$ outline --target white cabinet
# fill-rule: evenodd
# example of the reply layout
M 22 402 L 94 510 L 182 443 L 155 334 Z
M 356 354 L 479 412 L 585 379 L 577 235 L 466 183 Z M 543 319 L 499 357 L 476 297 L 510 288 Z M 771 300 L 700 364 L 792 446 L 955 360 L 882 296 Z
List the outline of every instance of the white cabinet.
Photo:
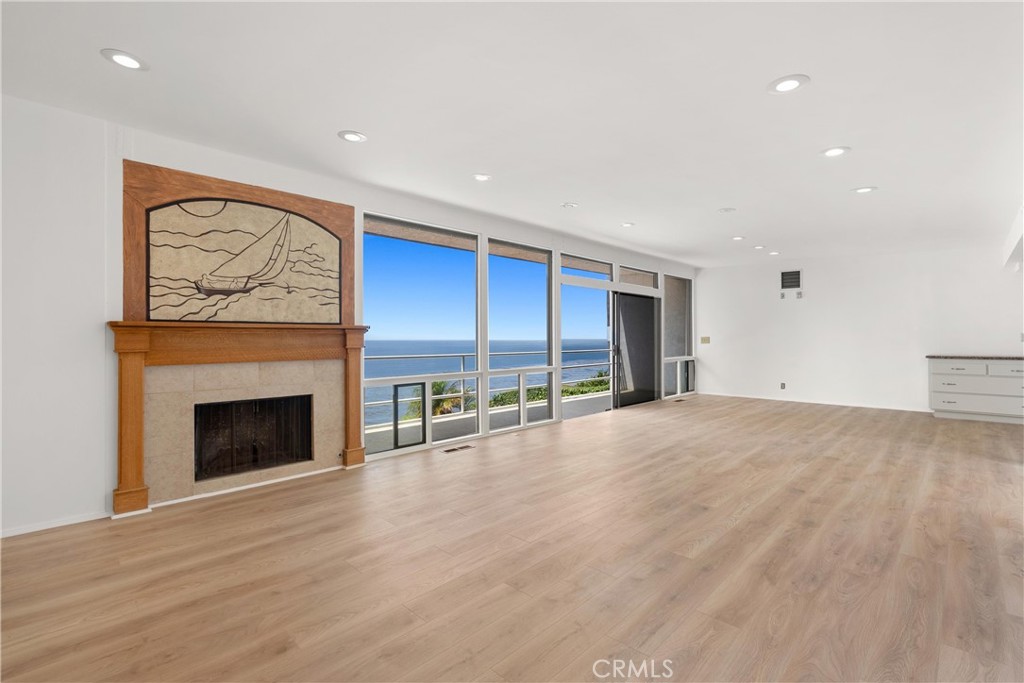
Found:
M 950 356 L 929 356 L 930 382 L 930 406 L 937 417 L 1024 423 L 1024 359 L 1018 358 L 955 357 Z

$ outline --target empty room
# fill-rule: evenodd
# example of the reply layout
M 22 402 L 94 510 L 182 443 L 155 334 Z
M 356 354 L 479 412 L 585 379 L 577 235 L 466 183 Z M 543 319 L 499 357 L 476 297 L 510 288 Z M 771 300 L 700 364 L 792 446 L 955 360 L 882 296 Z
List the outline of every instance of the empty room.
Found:
M 2 532 L 0 551 L 0 674 L 4 681 L 238 682 L 559 681 L 1024 681 L 1024 7 L 1020 2 L 568 3 L 2 2 Z

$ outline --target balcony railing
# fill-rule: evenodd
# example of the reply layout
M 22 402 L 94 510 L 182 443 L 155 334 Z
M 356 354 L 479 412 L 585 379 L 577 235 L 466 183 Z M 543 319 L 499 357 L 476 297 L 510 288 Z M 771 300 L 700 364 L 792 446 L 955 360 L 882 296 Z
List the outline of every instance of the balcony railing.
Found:
M 554 418 L 555 365 L 517 365 L 491 368 L 485 373 L 477 368 L 477 353 L 454 353 L 366 356 L 367 376 L 364 400 L 367 452 L 374 453 L 417 445 L 440 443 L 444 441 L 517 427 Z M 564 350 L 560 399 L 564 403 L 601 399 L 610 404 L 610 348 Z M 412 373 L 393 372 L 385 376 L 371 376 L 381 371 L 381 363 L 414 363 L 427 364 L 451 360 L 452 371 L 420 371 L 415 366 Z M 502 351 L 488 353 L 488 364 L 495 367 L 495 358 L 536 357 L 542 364 L 548 361 L 548 350 Z M 595 353 L 606 354 L 607 360 L 574 363 L 569 357 Z M 576 372 L 593 368 L 593 375 L 566 377 L 566 370 Z M 482 420 L 478 397 L 482 392 L 488 397 Z M 490 386 L 480 387 L 486 373 Z

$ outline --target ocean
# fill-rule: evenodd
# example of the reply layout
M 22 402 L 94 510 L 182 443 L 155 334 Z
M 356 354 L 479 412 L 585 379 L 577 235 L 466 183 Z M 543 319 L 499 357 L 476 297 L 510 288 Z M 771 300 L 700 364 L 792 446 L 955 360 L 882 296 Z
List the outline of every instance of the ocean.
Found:
M 474 340 L 379 340 L 367 339 L 365 351 L 365 373 L 367 378 L 374 378 L 445 373 L 477 370 Z M 601 371 L 608 373 L 609 343 L 607 339 L 562 339 L 563 361 L 562 382 L 594 378 Z M 547 342 L 543 340 L 491 340 L 490 345 L 491 358 L 490 367 L 492 372 L 545 365 L 549 362 L 546 356 Z M 370 403 L 388 400 L 388 405 L 367 405 L 366 410 L 366 425 L 388 423 L 392 417 L 392 388 L 388 386 L 366 388 L 365 400 Z M 492 376 L 490 390 L 498 390 L 517 387 L 517 375 L 513 375 Z M 429 356 L 442 354 L 446 357 L 430 358 L 374 359 L 381 356 Z M 544 383 L 544 377 L 527 376 L 528 385 Z

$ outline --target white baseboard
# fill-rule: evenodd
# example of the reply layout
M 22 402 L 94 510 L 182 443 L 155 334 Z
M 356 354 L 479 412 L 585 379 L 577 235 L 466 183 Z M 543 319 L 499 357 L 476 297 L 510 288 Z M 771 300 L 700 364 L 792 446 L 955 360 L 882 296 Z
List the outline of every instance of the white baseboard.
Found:
M 149 508 L 113 516 L 109 511 L 98 512 L 74 516 L 6 529 L 0 533 L 0 537 L 9 537 L 90 521 L 102 519 L 119 519 L 151 512 L 153 508 L 161 507 L 203 498 L 211 497 L 253 488 L 345 469 L 341 465 L 256 483 L 231 488 L 220 491 L 204 493 L 184 498 L 154 503 Z
M 707 392 L 696 392 L 697 395 L 726 397 L 729 398 L 739 398 L 808 404 L 813 405 L 830 405 L 835 406 L 899 411 L 923 413 L 931 413 L 932 411 L 926 408 L 916 408 L 861 404 L 840 403 L 794 399 L 771 396 L 764 396 Z M 686 395 L 693 396 L 693 393 Z
M 100 519 L 109 518 L 110 514 L 108 511 L 104 511 L 72 516 L 49 521 L 15 527 L 8 529 L 4 529 L 0 535 L 5 538 L 48 529 Z
M 114 514 L 109 517 L 112 519 L 120 519 L 135 516 L 152 512 L 152 507 L 146 507 L 148 508 L 118 514 Z

